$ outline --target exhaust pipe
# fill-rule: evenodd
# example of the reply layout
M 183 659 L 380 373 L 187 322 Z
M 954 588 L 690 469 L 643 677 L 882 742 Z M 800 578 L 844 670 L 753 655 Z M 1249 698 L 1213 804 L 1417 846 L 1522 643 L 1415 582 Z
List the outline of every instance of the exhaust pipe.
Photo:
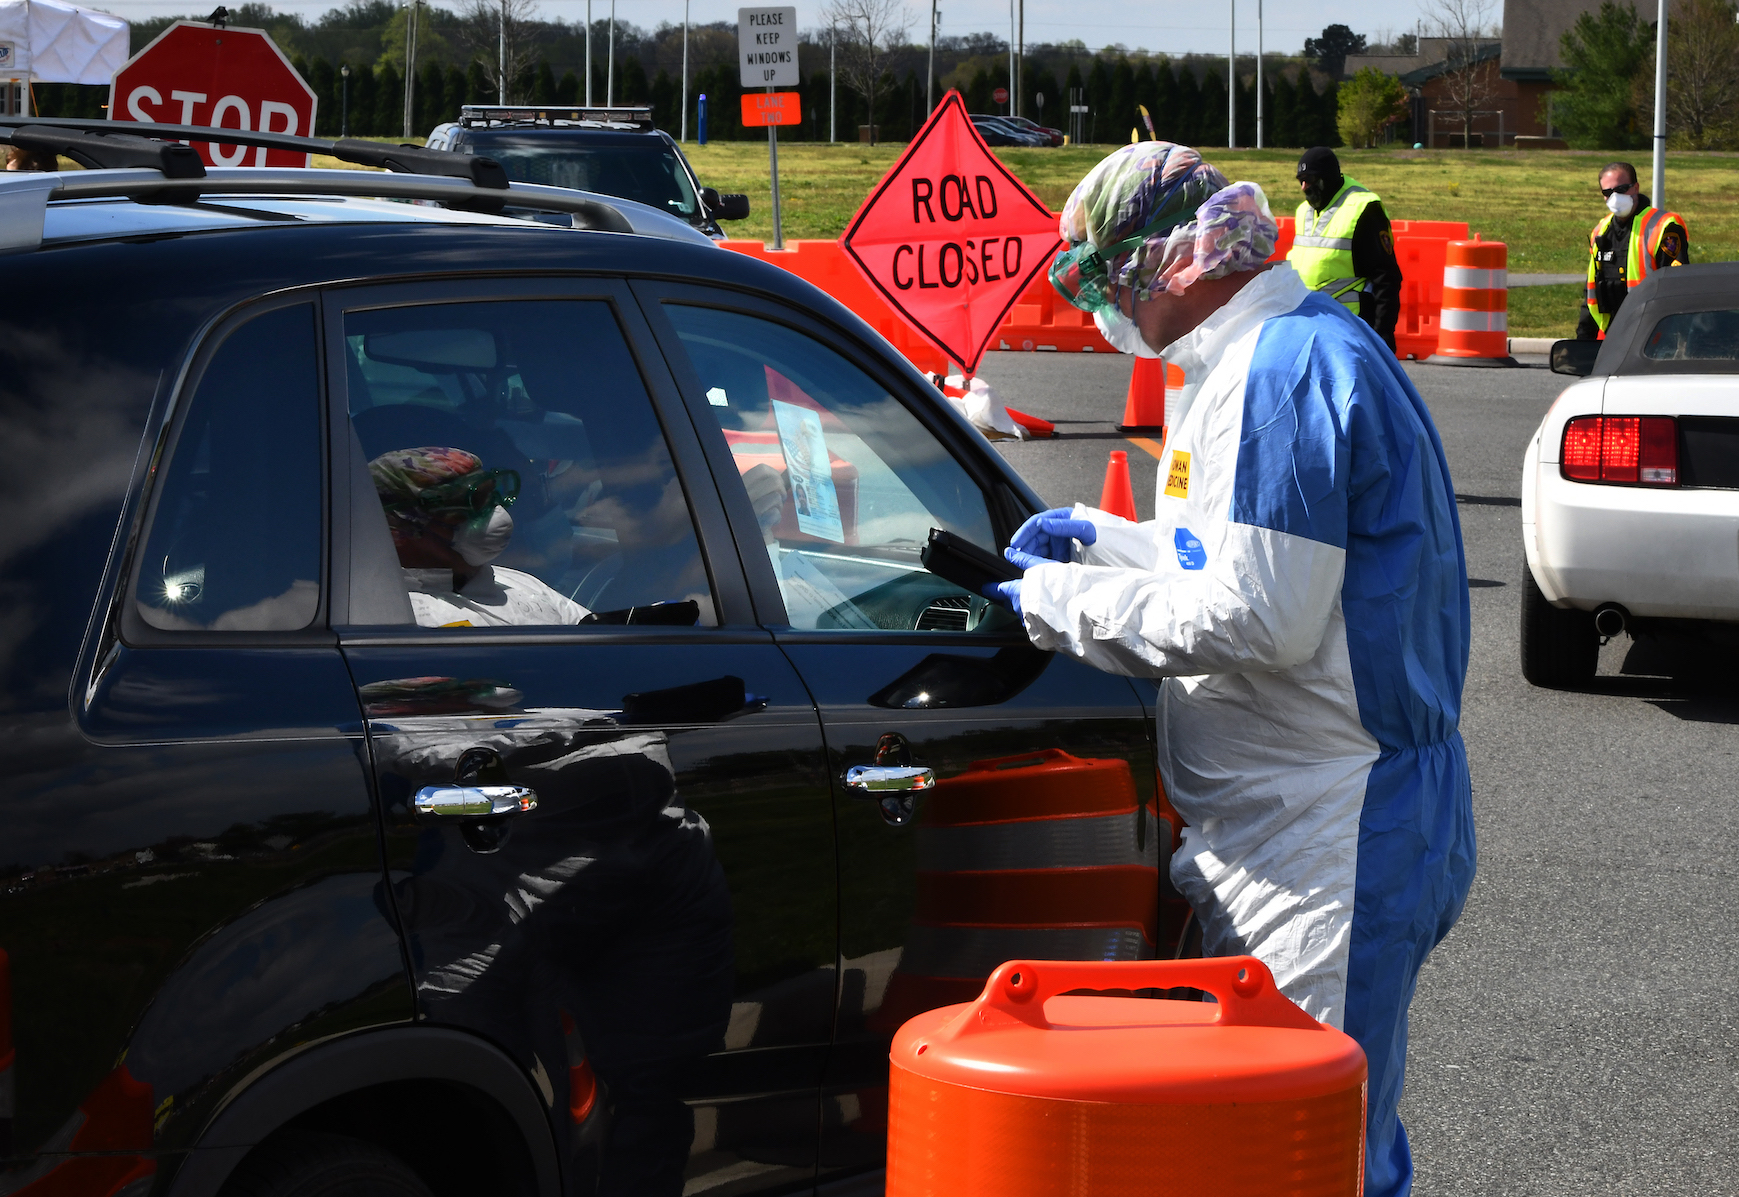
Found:
M 1609 639 L 1617 636 L 1624 632 L 1629 614 L 1623 607 L 1616 604 L 1607 604 L 1594 611 L 1594 622 L 1596 630 L 1601 636 Z

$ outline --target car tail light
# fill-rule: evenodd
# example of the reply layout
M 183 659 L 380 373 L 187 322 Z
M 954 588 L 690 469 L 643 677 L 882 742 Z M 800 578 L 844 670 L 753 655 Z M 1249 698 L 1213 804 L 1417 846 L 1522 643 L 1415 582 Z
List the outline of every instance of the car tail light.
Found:
M 1579 481 L 1671 486 L 1678 485 L 1676 420 L 1671 417 L 1634 417 L 1592 416 L 1574 418 L 1566 424 L 1561 455 L 1561 470 L 1565 478 Z

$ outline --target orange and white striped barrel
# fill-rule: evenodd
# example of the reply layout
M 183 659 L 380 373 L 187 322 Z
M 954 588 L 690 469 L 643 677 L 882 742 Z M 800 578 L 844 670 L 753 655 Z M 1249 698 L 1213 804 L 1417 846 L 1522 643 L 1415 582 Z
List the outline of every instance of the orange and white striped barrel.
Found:
M 1053 749 L 1024 756 L 976 762 L 960 775 L 940 781 L 927 796 L 916 832 L 917 886 L 914 921 L 875 1022 L 890 1030 L 921 1011 L 973 998 L 996 965 L 1015 957 L 1096 960 L 1150 960 L 1157 950 L 1161 867 L 1169 859 L 1173 830 L 1152 804 L 1140 805 L 1129 764 L 1122 760 L 1081 758 Z
M 1437 356 L 1453 358 L 1505 358 L 1509 357 L 1507 322 L 1507 245 L 1501 242 L 1485 242 L 1477 237 L 1471 241 L 1448 241 L 1446 251 L 1441 318 Z

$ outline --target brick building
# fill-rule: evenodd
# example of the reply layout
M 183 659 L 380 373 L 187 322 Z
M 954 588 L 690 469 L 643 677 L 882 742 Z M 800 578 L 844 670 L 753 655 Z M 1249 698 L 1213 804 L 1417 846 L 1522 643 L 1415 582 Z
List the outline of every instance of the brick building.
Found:
M 1562 147 L 1550 120 L 1551 70 L 1561 67 L 1560 39 L 1582 13 L 1598 11 L 1600 0 L 1505 0 L 1501 39 L 1479 40 L 1470 47 L 1449 38 L 1419 37 L 1415 55 L 1353 55 L 1346 58 L 1343 79 L 1368 66 L 1396 76 L 1410 94 L 1411 119 L 1390 127 L 1390 139 L 1436 147 L 1461 146 L 1465 141 L 1475 146 Z

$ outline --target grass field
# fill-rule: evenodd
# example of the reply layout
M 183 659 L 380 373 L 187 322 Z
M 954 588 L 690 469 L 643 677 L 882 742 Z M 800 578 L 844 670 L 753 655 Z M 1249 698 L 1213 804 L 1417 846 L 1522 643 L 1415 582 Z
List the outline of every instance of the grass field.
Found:
M 1587 232 L 1604 211 L 1594 183 L 1607 154 L 1556 151 L 1383 151 L 1342 151 L 1343 169 L 1379 194 L 1393 219 L 1463 220 L 1486 239 L 1506 242 L 1511 272 L 1560 273 L 1585 271 Z M 896 160 L 904 145 L 877 146 L 796 144 L 780 146 L 784 233 L 787 238 L 836 238 L 871 187 Z M 1739 259 L 1739 155 L 1676 153 L 1670 158 L 1667 177 L 1670 205 L 1688 221 L 1695 261 Z M 771 220 L 766 148 L 759 142 L 728 142 L 686 148 L 705 184 L 751 195 L 752 217 L 728 229 L 734 237 L 771 239 Z M 1046 150 L 1000 150 L 999 157 L 1053 210 L 1059 209 L 1076 183 L 1111 147 L 1085 146 Z M 1233 179 L 1251 179 L 1265 188 L 1278 216 L 1296 207 L 1295 151 L 1207 151 L 1204 155 Z M 1513 288 L 1509 295 L 1511 333 L 1521 336 L 1569 335 L 1574 328 L 1578 287 Z M 1637 162 L 1646 179 L 1649 164 Z
M 1392 219 L 1466 220 L 1482 237 L 1507 243 L 1511 272 L 1556 273 L 1585 271 L 1587 232 L 1604 211 L 1596 187 L 1597 172 L 1609 156 L 1591 151 L 1341 151 L 1344 170 L 1381 195 Z M 880 145 L 785 143 L 779 148 L 785 238 L 836 238 L 869 191 L 904 151 L 904 144 Z M 1673 153 L 1667 175 L 1670 206 L 1686 218 L 1695 261 L 1739 260 L 1739 154 Z M 751 218 L 727 227 L 733 237 L 770 240 L 772 233 L 767 148 L 762 141 L 744 141 L 685 146 L 701 182 L 725 192 L 740 191 L 751 196 Z M 1076 183 L 1111 147 L 1083 146 L 1054 149 L 998 151 L 1001 159 L 1054 210 L 1059 209 Z M 1296 205 L 1295 150 L 1232 151 L 1208 149 L 1205 156 L 1233 179 L 1251 179 L 1265 188 L 1278 215 L 1289 214 Z M 1568 335 L 1575 322 L 1574 287 L 1515 288 L 1510 292 L 1511 328 L 1515 335 Z M 1647 158 L 1635 159 L 1646 180 Z M 340 165 L 320 158 L 316 165 Z

